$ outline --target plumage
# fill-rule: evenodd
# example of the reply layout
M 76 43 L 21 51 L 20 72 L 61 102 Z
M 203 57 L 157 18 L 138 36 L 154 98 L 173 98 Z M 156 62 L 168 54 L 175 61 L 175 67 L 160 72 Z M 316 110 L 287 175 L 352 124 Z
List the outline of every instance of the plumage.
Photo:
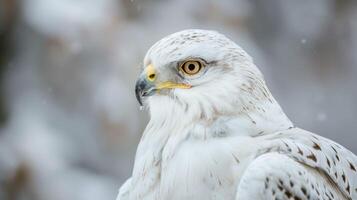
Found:
M 117 200 L 158 199 L 180 200 L 185 199 L 199 200 L 220 199 L 225 200 L 302 199 L 342 199 L 357 199 L 357 159 L 355 155 L 337 143 L 294 126 L 269 91 L 262 75 L 251 58 L 243 49 L 223 35 L 214 31 L 200 30 L 185 30 L 165 37 L 151 47 L 145 57 L 143 71 L 138 80 L 136 87 L 137 98 L 149 111 L 151 118 L 138 145 L 132 177 L 128 179 L 120 189 Z

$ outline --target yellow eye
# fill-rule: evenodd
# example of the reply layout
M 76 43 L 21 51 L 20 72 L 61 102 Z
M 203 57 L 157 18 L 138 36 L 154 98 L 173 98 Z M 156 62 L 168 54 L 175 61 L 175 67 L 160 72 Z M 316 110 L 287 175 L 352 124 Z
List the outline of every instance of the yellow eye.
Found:
M 181 68 L 181 69 L 185 74 L 190 75 L 194 75 L 201 71 L 202 67 L 202 63 L 198 61 L 187 61 L 183 63 L 180 68 Z

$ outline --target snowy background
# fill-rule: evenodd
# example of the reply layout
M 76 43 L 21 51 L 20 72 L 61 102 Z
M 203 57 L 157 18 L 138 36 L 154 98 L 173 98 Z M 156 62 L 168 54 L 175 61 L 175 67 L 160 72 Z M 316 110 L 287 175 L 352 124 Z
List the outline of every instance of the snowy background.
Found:
M 156 41 L 166 35 L 187 28 L 215 29 L 230 37 L 250 53 L 264 74 L 273 93 L 291 119 L 299 126 L 333 139 L 357 153 L 357 1 L 353 0 L 212 0 L 71 0 L 0 0 L 0 200 L 82 200 L 115 199 L 118 188 L 125 179 L 130 176 L 135 150 L 142 131 L 148 119 L 147 113 L 140 111 L 133 90 L 141 61 L 147 49 Z

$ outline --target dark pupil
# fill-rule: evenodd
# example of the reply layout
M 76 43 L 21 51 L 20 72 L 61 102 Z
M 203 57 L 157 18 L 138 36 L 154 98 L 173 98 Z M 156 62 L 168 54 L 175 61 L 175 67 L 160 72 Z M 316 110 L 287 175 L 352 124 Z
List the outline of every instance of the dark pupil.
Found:
M 191 71 L 195 70 L 195 65 L 193 64 L 189 64 L 188 69 Z

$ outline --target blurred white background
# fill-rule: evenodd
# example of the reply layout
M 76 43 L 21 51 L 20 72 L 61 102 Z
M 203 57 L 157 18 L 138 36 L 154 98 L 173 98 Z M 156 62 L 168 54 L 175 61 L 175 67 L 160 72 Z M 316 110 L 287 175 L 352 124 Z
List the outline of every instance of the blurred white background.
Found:
M 189 28 L 215 29 L 233 39 L 255 58 L 255 62 L 264 73 L 271 90 L 288 115 L 296 125 L 337 141 L 357 154 L 357 0 L 274 0 L 270 1 L 260 0 L 108 0 L 0 0 L 0 183 L 0 200 L 84 200 L 115 199 L 119 187 L 126 178 L 130 176 L 136 147 L 148 118 L 147 113 L 140 111 L 133 90 L 142 59 L 146 51 L 154 42 L 171 33 Z

